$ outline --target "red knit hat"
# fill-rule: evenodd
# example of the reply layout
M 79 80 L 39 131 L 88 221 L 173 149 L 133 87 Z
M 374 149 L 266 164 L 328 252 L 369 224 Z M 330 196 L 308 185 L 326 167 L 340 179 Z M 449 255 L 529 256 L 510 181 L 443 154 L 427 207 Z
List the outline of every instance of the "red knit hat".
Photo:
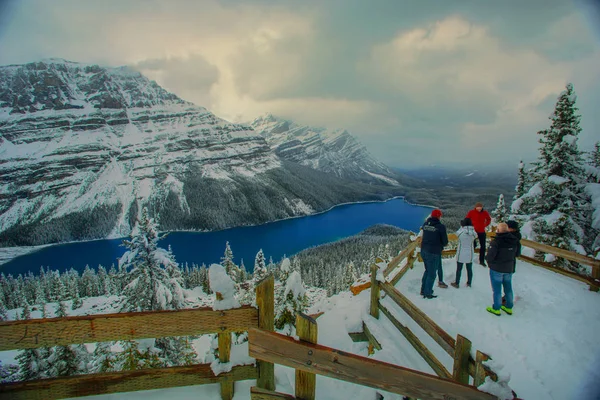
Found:
M 434 218 L 438 218 L 438 220 L 441 216 L 442 218 L 442 214 L 441 210 L 437 209 L 436 209 L 432 211 L 431 216 Z

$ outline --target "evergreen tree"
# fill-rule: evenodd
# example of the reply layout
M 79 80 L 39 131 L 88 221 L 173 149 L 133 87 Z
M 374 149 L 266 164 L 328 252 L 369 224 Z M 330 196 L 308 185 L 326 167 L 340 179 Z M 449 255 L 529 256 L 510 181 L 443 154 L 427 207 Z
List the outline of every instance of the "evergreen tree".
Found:
M 580 251 L 580 245 L 589 246 L 589 241 L 585 233 L 590 227 L 588 216 L 590 211 L 590 202 L 584 191 L 584 178 L 583 157 L 577 146 L 577 137 L 581 131 L 579 115 L 575 106 L 576 98 L 572 85 L 568 84 L 565 91 L 559 96 L 554 111 L 550 117 L 551 127 L 539 132 L 540 153 L 530 172 L 531 180 L 528 191 L 513 202 L 512 210 L 525 219 L 529 219 L 533 228 L 533 237 L 528 238 L 550 245 L 573 251 Z M 555 261 L 555 265 L 571 266 L 569 262 Z
M 590 154 L 589 164 L 592 166 L 596 168 L 600 168 L 600 142 L 596 142 L 594 146 L 594 149 Z
M 297 271 L 293 271 L 290 275 L 287 281 L 281 297 L 276 303 L 275 327 L 280 330 L 285 329 L 286 334 L 291 335 L 292 331 L 292 327 L 295 327 L 295 319 L 297 313 L 304 312 L 308 304 L 307 300 L 306 291 L 302 282 L 300 275 Z
M 8 320 L 7 311 L 3 300 L 1 295 L 0 298 L 0 321 L 6 321 Z
M 503 194 L 500 194 L 498 200 L 496 208 L 492 213 L 493 218 L 494 217 L 496 224 L 499 223 L 508 221 L 508 217 Z
M 260 249 L 255 258 L 254 268 L 253 275 L 253 279 L 255 283 L 261 281 L 265 276 L 266 278 L 267 273 L 264 254 L 262 250 L 263 249 Z
M 523 161 L 520 161 L 518 167 L 518 179 L 517 184 L 515 188 L 515 194 L 513 200 L 515 200 L 521 197 L 526 193 L 527 187 L 527 178 L 525 170 Z
M 96 346 L 92 358 L 91 372 L 96 373 L 111 372 L 115 371 L 117 359 L 116 355 L 111 350 L 111 342 L 100 342 L 96 344 Z
M 281 263 L 279 269 L 279 274 L 278 272 L 280 282 L 281 282 L 283 286 L 286 283 L 288 278 L 292 271 L 291 263 L 289 259 L 288 258 L 284 258 Z
M 79 294 L 77 288 L 74 295 L 72 298 L 72 310 L 74 310 L 80 308 L 83 304 L 83 302 L 79 296 Z
M 354 264 L 351 260 L 346 266 L 344 270 L 343 281 L 343 290 L 349 290 L 350 286 L 358 279 L 358 275 L 354 266 Z
M 143 356 L 139 349 L 138 343 L 133 340 L 126 340 L 121 342 L 123 349 L 124 350 L 117 355 L 117 365 L 119 366 L 117 370 L 127 371 L 131 371 L 140 369 L 144 368 L 144 363 Z
M 76 375 L 79 371 L 79 365 L 81 361 L 76 351 L 69 345 L 65 346 L 57 346 L 53 348 L 52 354 L 48 360 L 48 374 L 52 377 L 71 376 Z M 67 316 L 66 306 L 64 302 L 60 301 L 56 315 L 61 318 Z
M 19 375 L 21 380 L 32 380 L 44 377 L 44 371 L 42 363 L 43 361 L 38 349 L 25 349 L 19 351 L 18 355 L 15 358 L 19 367 Z M 31 319 L 29 304 L 25 302 L 21 316 L 22 321 L 23 320 Z
M 143 208 L 141 219 L 132 233 L 131 240 L 123 241 L 128 250 L 119 261 L 120 268 L 124 271 L 131 269 L 127 276 L 128 283 L 123 290 L 124 299 L 122 307 L 122 311 L 134 311 L 163 310 L 173 308 L 173 304 L 183 304 L 182 290 L 178 281 L 170 278 L 165 268 L 177 267 L 172 253 L 158 247 L 158 241 L 163 238 L 158 234 L 158 226 L 153 219 L 149 217 L 147 208 Z
M 191 365 L 195 363 L 197 356 L 190 342 L 188 337 L 169 337 L 167 338 L 160 338 L 155 340 L 155 346 L 158 351 L 158 356 L 162 363 L 167 367 L 174 366 L 180 366 Z
M 224 255 L 221 259 L 221 264 L 225 269 L 229 277 L 235 282 L 239 282 L 240 279 L 239 274 L 239 270 L 233 261 L 234 255 L 227 240 Z

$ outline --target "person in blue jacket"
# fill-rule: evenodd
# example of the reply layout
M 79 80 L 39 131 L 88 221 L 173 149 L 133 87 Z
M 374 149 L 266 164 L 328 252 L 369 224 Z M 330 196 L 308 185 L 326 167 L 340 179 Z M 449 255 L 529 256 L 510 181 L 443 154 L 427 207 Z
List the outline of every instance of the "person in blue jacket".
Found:
M 425 270 L 422 278 L 421 295 L 425 298 L 430 299 L 438 297 L 433 294 L 433 288 L 436 272 L 441 274 L 442 252 L 443 248 L 448 244 L 448 238 L 445 225 L 440 222 L 442 215 L 441 209 L 434 209 L 431 214 L 422 227 L 421 256 L 425 266 Z M 443 284 L 443 274 L 439 282 Z

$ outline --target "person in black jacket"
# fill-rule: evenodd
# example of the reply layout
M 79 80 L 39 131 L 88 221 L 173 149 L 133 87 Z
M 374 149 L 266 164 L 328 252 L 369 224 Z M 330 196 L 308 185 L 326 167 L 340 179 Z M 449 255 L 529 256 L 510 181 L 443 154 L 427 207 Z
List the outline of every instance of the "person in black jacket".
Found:
M 508 227 L 508 231 L 510 232 L 517 237 L 518 240 L 517 251 L 515 259 L 515 264 L 513 269 L 513 273 L 517 272 L 516 271 L 516 258 L 520 256 L 521 254 L 521 249 L 522 247 L 520 241 L 522 238 L 522 234 L 520 233 L 520 229 L 518 224 L 516 221 L 512 220 L 508 220 L 506 223 Z M 502 305 L 506 306 L 506 300 L 505 296 L 503 296 L 502 301 Z
M 493 294 L 493 306 L 487 307 L 487 311 L 498 316 L 501 314 L 501 310 L 505 311 L 507 314 L 512 315 L 513 302 L 512 281 L 512 276 L 514 272 L 519 240 L 514 234 L 508 231 L 508 227 L 506 223 L 498 224 L 496 237 L 492 241 L 486 257 L 490 271 L 490 277 Z M 502 299 L 502 289 L 503 287 L 506 300 L 506 305 L 501 305 Z
M 443 284 L 443 275 L 441 275 L 441 255 L 443 249 L 448 243 L 448 238 L 445 225 L 440 222 L 442 213 L 439 209 L 435 209 L 422 227 L 423 232 L 421 244 L 421 256 L 425 266 L 425 270 L 422 278 L 421 295 L 428 299 L 438 297 L 433 294 L 433 287 L 436 271 L 442 276 L 439 281 Z

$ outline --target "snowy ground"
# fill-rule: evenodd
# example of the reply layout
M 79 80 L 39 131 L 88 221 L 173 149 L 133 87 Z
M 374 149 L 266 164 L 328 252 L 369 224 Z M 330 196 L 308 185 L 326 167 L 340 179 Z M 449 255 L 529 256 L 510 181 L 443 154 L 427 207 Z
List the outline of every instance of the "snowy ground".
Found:
M 491 355 L 501 376 L 510 375 L 509 385 L 524 399 L 598 399 L 590 393 L 598 388 L 600 380 L 600 347 L 598 343 L 600 328 L 600 294 L 589 292 L 587 286 L 577 281 L 519 261 L 514 279 L 514 289 L 517 297 L 513 317 L 503 314 L 500 318 L 487 313 L 484 308 L 492 303 L 488 269 L 475 264 L 473 288 L 466 288 L 464 277 L 461 288 L 436 289 L 437 299 L 425 300 L 418 295 L 423 267 L 419 262 L 403 278 L 396 287 L 453 337 L 460 333 L 472 341 L 473 347 Z M 344 292 L 330 298 L 323 298 L 312 306 L 308 313 L 326 312 L 318 318 L 319 343 L 359 355 L 367 356 L 367 343 L 353 343 L 347 333 L 360 331 L 364 319 L 383 346 L 383 350 L 375 353 L 373 358 L 430 373 L 434 373 L 383 314 L 378 321 L 368 315 L 370 291 L 366 290 L 357 296 Z M 219 384 L 197 386 L 108 395 L 94 396 L 99 399 L 123 400 L 143 397 L 148 400 L 169 398 L 173 400 L 194 399 L 220 399 Z M 375 399 L 375 390 L 317 375 L 317 399 Z M 451 372 L 453 360 L 389 299 L 382 298 L 384 305 L 416 334 Z M 275 366 L 277 391 L 294 394 L 294 370 L 283 366 Z M 235 383 L 235 399 L 250 399 L 249 389 L 255 381 L 244 381 Z M 448 284 L 454 280 L 455 260 L 444 260 L 445 280 Z M 200 291 L 187 291 L 186 296 L 189 301 L 198 304 L 205 302 Z M 5 362 L 11 362 L 12 352 L 4 352 L 0 357 Z M 208 345 L 208 341 L 194 343 L 198 350 Z M 396 395 L 384 394 L 386 400 L 401 398 Z M 91 301 L 83 309 L 91 310 L 95 303 Z M 96 305 L 96 310 L 105 306 Z

